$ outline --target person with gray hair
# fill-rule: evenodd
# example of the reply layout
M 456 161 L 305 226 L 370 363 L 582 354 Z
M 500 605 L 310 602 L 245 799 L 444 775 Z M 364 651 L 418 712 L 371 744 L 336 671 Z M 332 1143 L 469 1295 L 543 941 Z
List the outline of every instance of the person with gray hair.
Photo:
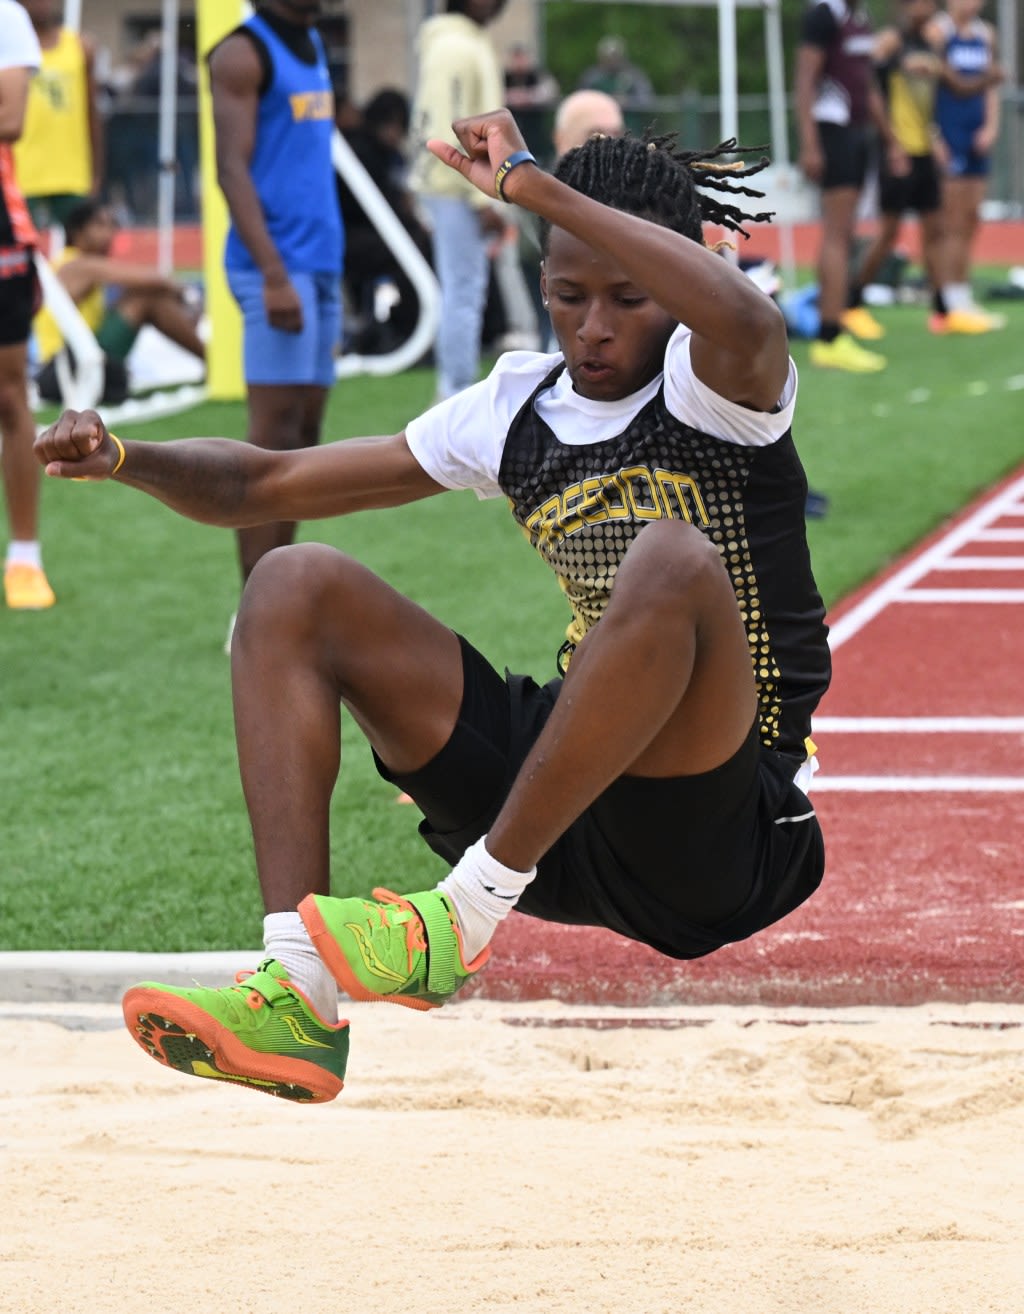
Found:
M 593 135 L 619 137 L 626 130 L 621 107 L 615 98 L 603 91 L 592 89 L 581 89 L 567 96 L 560 104 L 556 112 L 552 135 L 556 158 L 561 158 L 568 150 L 581 145 Z

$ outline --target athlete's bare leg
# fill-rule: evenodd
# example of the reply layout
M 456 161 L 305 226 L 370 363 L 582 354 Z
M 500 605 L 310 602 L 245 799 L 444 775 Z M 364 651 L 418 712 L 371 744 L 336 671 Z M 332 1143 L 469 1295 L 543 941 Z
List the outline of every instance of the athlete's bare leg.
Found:
M 847 306 L 850 261 L 859 193 L 858 188 L 842 187 L 824 190 L 821 195 L 822 233 L 818 264 L 820 295 L 819 305 L 822 323 L 838 323 Z
M 170 292 L 153 292 L 136 291 L 125 293 L 118 301 L 115 308 L 128 322 L 138 326 L 150 324 L 169 339 L 204 362 L 206 358 L 205 346 L 196 331 L 197 318 L 178 296 Z
M 327 393 L 327 388 L 310 385 L 250 385 L 248 389 L 249 422 L 247 440 L 257 446 L 275 450 L 288 450 L 316 445 L 319 441 Z M 260 559 L 269 551 L 294 542 L 296 526 L 293 522 L 272 522 L 237 531 L 237 539 L 239 562 L 243 585 Z
M 987 191 L 987 177 L 946 178 L 943 182 L 943 212 L 947 236 L 947 252 L 950 282 L 964 285 L 970 281 L 971 251 L 980 220 L 980 207 Z
M 858 284 L 863 287 L 873 282 L 896 243 L 901 225 L 901 216 L 893 214 L 881 214 L 874 239 L 865 254 L 857 273 Z
M 940 292 L 952 281 L 949 275 L 949 253 L 943 216 L 940 211 L 935 211 L 920 216 L 920 223 L 923 261 L 931 290 Z
M 462 661 L 458 640 L 451 631 L 355 561 L 323 545 L 307 544 L 272 554 L 254 571 L 239 613 L 231 661 L 240 767 L 254 835 L 257 866 L 267 911 L 289 911 L 309 892 L 329 892 L 329 806 L 340 763 L 339 704 L 344 702 L 392 773 L 413 773 L 431 760 L 450 738 L 462 701 Z M 490 853 L 511 868 L 527 871 L 607 785 L 621 774 L 672 776 L 703 772 L 723 763 L 741 746 L 755 715 L 756 699 L 748 645 L 732 588 L 717 551 L 700 532 L 678 521 L 646 526 L 621 563 L 610 604 L 597 629 L 579 647 L 557 705 L 487 840 Z
M 2 471 L 10 539 L 30 542 L 38 539 L 39 503 L 41 468 L 33 450 L 35 427 L 27 398 L 27 349 L 25 344 L 0 345 L 0 435 L 2 439 Z
M 731 583 L 716 548 L 698 531 L 682 522 L 666 521 L 648 526 L 633 543 L 620 566 L 608 607 L 600 623 L 578 647 L 552 715 L 525 761 L 510 794 L 486 839 L 489 853 L 507 866 L 521 872 L 532 868 L 574 819 L 619 775 L 666 777 L 704 773 L 726 762 L 742 745 L 756 713 L 756 696 L 748 643 Z

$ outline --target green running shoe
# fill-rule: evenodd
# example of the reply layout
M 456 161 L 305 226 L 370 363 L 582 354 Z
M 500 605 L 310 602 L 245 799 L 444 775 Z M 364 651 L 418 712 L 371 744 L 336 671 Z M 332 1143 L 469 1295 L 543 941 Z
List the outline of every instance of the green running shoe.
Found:
M 464 962 L 461 934 L 451 902 L 437 890 L 402 897 L 382 888 L 373 890 L 373 900 L 308 895 L 297 908 L 318 952 L 339 984 L 352 999 L 364 1001 L 386 1000 L 424 1011 L 447 1002 L 488 960 L 491 949 L 485 948 L 471 963 Z
M 346 1020 L 334 1025 L 323 1022 L 277 960 L 268 959 L 253 972 L 239 972 L 236 985 L 219 989 L 199 987 L 181 988 L 145 982 L 128 990 L 122 1002 L 126 1025 L 138 1044 L 155 1060 L 185 1073 L 237 1084 L 301 1103 L 327 1102 L 342 1090 L 349 1047 L 349 1029 Z

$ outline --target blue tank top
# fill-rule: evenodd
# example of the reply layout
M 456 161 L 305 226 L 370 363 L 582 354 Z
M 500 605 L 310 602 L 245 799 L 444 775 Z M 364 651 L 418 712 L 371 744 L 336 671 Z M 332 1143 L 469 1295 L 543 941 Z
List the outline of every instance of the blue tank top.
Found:
M 344 249 L 344 236 L 331 157 L 331 140 L 334 127 L 334 100 L 323 44 L 317 32 L 310 31 L 318 56 L 314 65 L 303 62 L 257 14 L 242 23 L 260 39 L 269 54 L 272 70 L 269 85 L 260 98 L 250 170 L 271 237 L 290 273 L 342 273 Z M 232 224 L 226 241 L 225 264 L 228 269 L 254 271 L 257 266 Z
M 936 123 L 946 140 L 975 132 L 984 123 L 985 109 L 985 93 L 981 92 L 971 96 L 958 96 L 941 83 L 937 95 L 935 111 Z M 975 77 L 989 69 L 991 62 L 991 51 L 981 24 L 972 24 L 964 34 L 952 27 L 946 41 L 944 57 L 954 71 L 965 77 Z

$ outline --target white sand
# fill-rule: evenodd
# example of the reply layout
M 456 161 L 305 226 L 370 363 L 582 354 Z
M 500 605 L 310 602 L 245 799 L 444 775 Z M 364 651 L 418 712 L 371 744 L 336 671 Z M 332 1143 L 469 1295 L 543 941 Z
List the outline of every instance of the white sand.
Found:
M 190 1310 L 294 1314 L 388 1314 L 499 1311 L 521 1314 L 775 1314 L 1017 1314 L 1024 1309 L 1024 1008 L 985 1006 L 822 1013 L 713 1009 L 629 1012 L 469 1002 L 426 1017 L 389 1006 L 355 1007 L 348 1087 L 332 1105 L 301 1107 L 170 1072 L 145 1057 L 102 1005 L 0 1006 L 0 1310 L 7 1314 L 178 1314 Z M 704 1022 L 674 1029 L 646 1026 L 607 1030 L 508 1023 L 627 1017 Z M 69 1031 L 46 1016 L 94 1028 Z

